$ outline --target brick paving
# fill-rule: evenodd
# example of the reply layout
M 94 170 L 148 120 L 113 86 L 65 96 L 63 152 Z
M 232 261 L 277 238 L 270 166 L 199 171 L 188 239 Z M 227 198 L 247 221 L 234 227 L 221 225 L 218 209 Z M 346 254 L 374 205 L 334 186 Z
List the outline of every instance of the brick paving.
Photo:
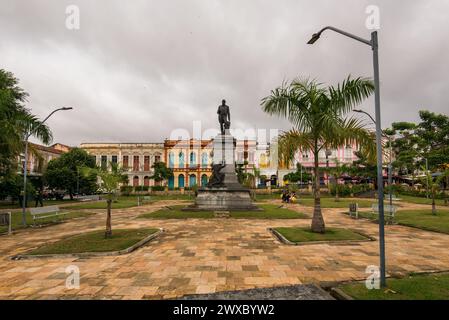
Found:
M 98 214 L 49 227 L 23 230 L 11 236 L 0 236 L 0 299 L 151 299 L 174 298 L 192 294 L 207 294 L 219 292 L 327 282 L 364 279 L 366 266 L 378 264 L 378 242 L 364 242 L 347 245 L 335 244 L 324 244 L 301 246 L 283 245 L 266 230 L 270 227 L 291 226 L 305 226 L 310 224 L 310 219 L 280 220 L 205 219 L 167 220 L 135 219 L 140 214 L 154 211 L 167 204 L 174 205 L 182 202 L 176 201 L 167 201 L 136 208 L 113 210 L 113 228 L 162 227 L 167 231 L 156 240 L 130 254 L 120 256 L 85 258 L 53 258 L 13 261 L 10 257 L 67 236 L 84 232 L 103 229 L 105 221 L 105 213 L 100 210 Z M 387 270 L 391 273 L 400 273 L 449 270 L 449 235 L 435 233 L 395 225 L 386 227 Z M 345 209 L 323 209 L 327 226 L 351 228 L 377 238 L 378 226 L 366 220 L 353 220 L 341 213 Z M 68 265 L 78 265 L 81 275 L 80 289 L 67 289 L 65 285 L 66 277 L 65 270 Z M 310 214 L 312 209 L 293 204 L 292 209 Z M 411 205 L 402 209 L 423 208 L 418 205 Z

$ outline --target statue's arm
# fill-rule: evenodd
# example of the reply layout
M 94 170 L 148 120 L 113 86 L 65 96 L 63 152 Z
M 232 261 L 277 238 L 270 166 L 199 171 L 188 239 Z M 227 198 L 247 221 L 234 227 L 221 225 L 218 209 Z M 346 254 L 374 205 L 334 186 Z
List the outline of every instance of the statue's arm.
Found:
M 230 123 L 231 119 L 230 112 L 230 108 L 228 108 L 228 113 L 227 111 L 228 115 L 228 120 Z
M 220 107 L 218 107 L 217 112 L 218 115 L 220 112 Z

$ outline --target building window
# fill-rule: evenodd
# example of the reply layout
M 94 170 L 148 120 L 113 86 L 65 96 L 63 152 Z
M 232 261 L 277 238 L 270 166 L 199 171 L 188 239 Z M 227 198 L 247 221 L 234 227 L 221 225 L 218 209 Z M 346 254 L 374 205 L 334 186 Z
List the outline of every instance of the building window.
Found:
M 249 163 L 252 163 L 250 164 L 254 163 L 254 152 L 250 152 L 249 155 L 248 159 Z
M 134 176 L 133 179 L 133 186 L 135 187 L 139 186 L 139 178 L 138 176 Z
M 126 171 L 129 167 L 129 156 L 123 156 L 122 163 L 123 161 L 123 167 Z
M 169 155 L 169 168 L 174 168 L 174 156 L 173 152 L 170 152 Z
M 139 156 L 134 156 L 133 159 L 133 171 L 139 171 Z
M 150 171 L 150 156 L 144 156 L 144 171 Z
M 111 161 L 113 164 L 117 164 L 118 160 L 118 157 L 115 155 L 113 155 L 111 159 Z
M 203 153 L 202 156 L 202 166 L 203 168 L 207 168 L 208 164 L 208 155 L 207 153 Z
M 101 167 L 102 169 L 106 169 L 107 167 L 107 156 L 103 156 L 105 155 L 101 156 Z
M 184 168 L 184 155 L 181 151 L 179 154 L 179 168 Z
M 148 176 L 145 176 L 144 179 L 144 186 L 149 186 L 150 184 L 150 180 Z
M 345 159 L 351 159 L 353 155 L 353 150 L 351 146 L 347 146 L 344 151 L 344 155 Z
M 196 165 L 196 154 L 193 152 L 191 152 L 190 155 L 190 167 L 195 167 Z
M 156 163 L 161 161 L 161 156 L 159 155 L 155 155 L 155 161 Z

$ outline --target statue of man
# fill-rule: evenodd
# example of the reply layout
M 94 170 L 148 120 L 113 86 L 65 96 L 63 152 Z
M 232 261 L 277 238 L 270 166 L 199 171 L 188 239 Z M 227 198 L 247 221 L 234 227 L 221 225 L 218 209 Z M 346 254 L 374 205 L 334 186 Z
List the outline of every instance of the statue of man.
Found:
M 229 106 L 226 105 L 226 101 L 223 99 L 221 104 L 218 108 L 217 115 L 218 113 L 218 118 L 220 125 L 221 134 L 224 135 L 225 133 L 225 129 L 229 129 L 230 127 L 230 110 Z

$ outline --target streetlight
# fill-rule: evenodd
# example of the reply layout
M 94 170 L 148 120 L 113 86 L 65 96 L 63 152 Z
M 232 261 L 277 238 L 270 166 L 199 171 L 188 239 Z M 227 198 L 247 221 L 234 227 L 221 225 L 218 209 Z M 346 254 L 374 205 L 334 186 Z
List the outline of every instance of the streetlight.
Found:
M 386 287 L 385 260 L 385 245 L 384 222 L 384 205 L 382 163 L 382 146 L 381 142 L 382 134 L 381 125 L 380 94 L 380 90 L 378 48 L 378 35 L 377 31 L 371 32 L 371 40 L 367 40 L 344 31 L 331 26 L 327 26 L 319 31 L 318 33 L 313 34 L 312 38 L 309 40 L 308 44 L 313 44 L 320 38 L 322 33 L 327 30 L 333 31 L 363 43 L 371 47 L 373 51 L 374 83 L 375 81 L 375 115 L 376 121 L 377 165 L 377 175 L 379 198 L 379 236 L 380 262 L 381 286 Z
M 384 134 L 384 136 L 388 138 L 389 144 L 389 155 L 388 174 L 389 196 L 389 200 L 390 208 L 392 208 L 392 192 L 391 188 L 392 184 L 392 150 L 391 137 L 390 135 Z M 353 112 L 360 113 L 362 113 L 366 115 L 371 119 L 374 124 L 376 124 L 376 122 L 373 117 L 369 113 L 362 110 L 353 110 Z
M 56 109 L 49 114 L 33 131 L 29 130 L 25 134 L 25 139 L 24 170 L 24 184 L 23 188 L 22 209 L 22 222 L 23 226 L 26 226 L 26 203 L 27 197 L 26 193 L 27 179 L 27 175 L 28 153 L 28 141 L 31 135 L 38 129 L 55 113 L 59 111 L 64 111 L 74 109 L 71 107 L 62 107 L 64 108 L 60 108 Z

